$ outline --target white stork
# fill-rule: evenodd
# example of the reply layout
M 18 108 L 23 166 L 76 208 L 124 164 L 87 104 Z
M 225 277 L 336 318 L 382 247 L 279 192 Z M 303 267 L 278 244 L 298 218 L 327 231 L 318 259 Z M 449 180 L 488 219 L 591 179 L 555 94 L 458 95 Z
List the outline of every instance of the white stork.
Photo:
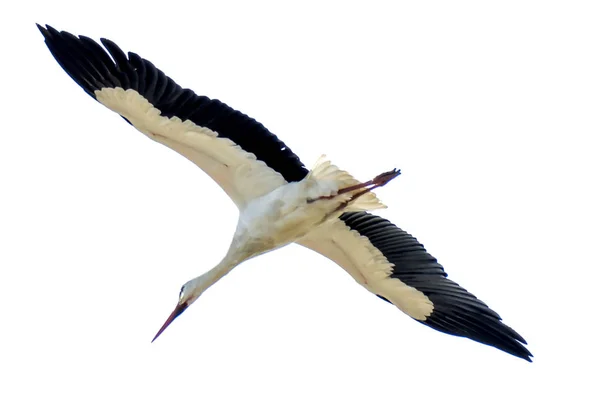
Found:
M 322 158 L 310 172 L 289 148 L 261 124 L 218 100 L 196 95 L 192 90 L 182 88 L 150 62 L 131 52 L 126 55 L 112 40 L 100 39 L 105 48 L 89 38 L 38 26 L 47 46 L 64 71 L 87 93 L 99 102 L 122 116 L 127 122 L 152 139 L 169 147 L 187 158 L 201 168 L 216 181 L 240 209 L 239 220 L 229 251 L 216 267 L 184 284 L 181 289 L 177 305 L 153 340 L 206 290 L 243 261 L 294 242 L 320 253 L 340 265 L 363 287 L 392 304 L 417 321 L 444 333 L 466 337 L 530 361 L 532 356 L 520 335 L 502 322 L 500 316 L 473 295 L 448 278 L 443 268 L 416 239 L 387 220 L 365 211 L 384 207 L 371 191 L 399 175 L 397 170 L 382 174 L 367 182 L 361 183 Z

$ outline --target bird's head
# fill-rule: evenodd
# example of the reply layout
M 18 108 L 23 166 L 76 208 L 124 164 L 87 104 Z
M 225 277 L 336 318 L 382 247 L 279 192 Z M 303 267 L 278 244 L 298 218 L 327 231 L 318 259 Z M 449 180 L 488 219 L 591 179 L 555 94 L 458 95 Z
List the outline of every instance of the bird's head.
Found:
M 181 288 L 177 305 L 153 339 L 152 342 L 157 339 L 168 326 L 180 315 L 194 302 L 199 298 L 206 288 L 204 276 L 200 276 L 187 282 Z

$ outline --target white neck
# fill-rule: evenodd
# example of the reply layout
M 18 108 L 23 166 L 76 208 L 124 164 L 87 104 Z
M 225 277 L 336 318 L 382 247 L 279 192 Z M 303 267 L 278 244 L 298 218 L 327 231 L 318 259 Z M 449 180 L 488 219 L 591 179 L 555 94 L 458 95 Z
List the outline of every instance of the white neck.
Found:
M 201 281 L 202 290 L 203 292 L 227 274 L 236 267 L 240 263 L 228 256 L 226 256 L 220 263 L 200 277 Z
M 259 248 L 262 247 L 249 236 L 244 233 L 239 234 L 237 232 L 226 255 L 217 266 L 195 279 L 198 282 L 196 284 L 199 290 L 198 295 L 205 291 L 237 266 L 244 261 L 261 253 Z

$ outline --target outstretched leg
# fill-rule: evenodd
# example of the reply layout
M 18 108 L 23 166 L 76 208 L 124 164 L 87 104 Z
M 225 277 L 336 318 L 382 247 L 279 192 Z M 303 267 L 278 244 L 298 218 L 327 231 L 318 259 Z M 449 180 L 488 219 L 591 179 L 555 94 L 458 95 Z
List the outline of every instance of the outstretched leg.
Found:
M 366 193 L 369 192 L 378 187 L 381 187 L 387 184 L 387 183 L 401 174 L 401 170 L 394 169 L 383 173 L 368 181 L 359 184 L 346 187 L 339 190 L 336 194 L 328 196 L 321 196 L 315 199 L 309 199 L 308 201 L 309 203 L 313 202 L 317 200 L 326 199 L 332 199 L 338 195 L 362 189 L 364 189 L 354 194 L 351 198 L 346 204 L 352 201 Z

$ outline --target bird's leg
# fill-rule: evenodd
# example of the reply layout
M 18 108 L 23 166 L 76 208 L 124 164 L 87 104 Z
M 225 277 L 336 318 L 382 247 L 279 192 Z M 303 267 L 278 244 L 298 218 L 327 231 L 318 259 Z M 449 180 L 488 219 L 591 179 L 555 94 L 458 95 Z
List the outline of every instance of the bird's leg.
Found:
M 332 199 L 338 195 L 354 191 L 360 189 L 365 189 L 353 195 L 349 201 L 352 201 L 364 194 L 378 187 L 381 187 L 385 185 L 390 181 L 401 174 L 400 170 L 394 169 L 383 173 L 377 176 L 371 180 L 358 184 L 342 188 L 334 195 L 326 196 L 321 196 L 315 199 L 309 199 L 308 202 L 313 202 L 317 200 L 326 199 Z
M 336 208 L 334 212 L 336 212 L 342 210 L 359 197 L 369 192 L 375 188 L 381 186 L 375 186 L 368 188 L 361 191 L 357 193 L 353 194 L 351 198 L 347 200 L 342 203 Z

